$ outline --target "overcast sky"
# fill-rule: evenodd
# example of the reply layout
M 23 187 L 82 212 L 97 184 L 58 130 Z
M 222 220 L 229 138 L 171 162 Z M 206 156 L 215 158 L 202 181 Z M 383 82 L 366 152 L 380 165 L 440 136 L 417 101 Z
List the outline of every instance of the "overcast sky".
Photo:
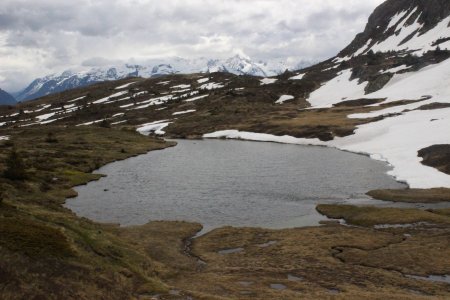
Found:
M 317 60 L 333 56 L 354 38 L 355 34 L 363 30 L 369 15 L 384 0 L 76 0 L 0 0 L 0 87 L 11 92 L 24 88 L 34 78 L 82 65 L 88 66 L 107 65 L 125 61 L 142 61 L 146 59 L 173 56 L 189 58 L 201 57 L 216 58 L 226 58 L 236 54 L 244 54 L 255 60 L 288 59 L 294 61 L 303 59 Z

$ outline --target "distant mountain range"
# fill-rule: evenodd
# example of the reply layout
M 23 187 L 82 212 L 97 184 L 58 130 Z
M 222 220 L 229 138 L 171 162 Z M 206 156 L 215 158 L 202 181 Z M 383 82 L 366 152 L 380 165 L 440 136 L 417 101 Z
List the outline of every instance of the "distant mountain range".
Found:
M 14 97 L 5 91 L 1 89 L 0 90 L 0 105 L 13 105 L 17 103 Z
M 282 73 L 286 70 L 295 70 L 305 68 L 315 63 L 311 61 L 304 61 L 294 64 L 289 64 L 284 61 L 259 62 L 255 62 L 246 57 L 238 55 L 225 60 L 201 58 L 191 60 L 177 57 L 164 60 L 155 60 L 142 64 L 127 64 L 119 66 L 110 66 L 102 68 L 96 68 L 84 69 L 80 71 L 67 70 L 60 74 L 54 74 L 36 79 L 23 90 L 15 94 L 17 101 L 27 101 L 47 95 L 104 81 L 108 81 L 121 79 L 129 77 L 139 77 L 148 78 L 174 74 L 206 73 L 225 72 L 240 75 L 247 75 L 264 77 L 278 75 Z

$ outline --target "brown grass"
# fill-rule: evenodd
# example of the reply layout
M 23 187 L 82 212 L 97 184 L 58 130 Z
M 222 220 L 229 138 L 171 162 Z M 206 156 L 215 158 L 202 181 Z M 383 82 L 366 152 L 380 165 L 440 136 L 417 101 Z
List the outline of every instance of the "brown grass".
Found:
M 325 215 L 330 218 L 337 219 L 343 219 L 348 223 L 353 225 L 366 226 L 370 227 L 371 226 L 383 224 L 409 224 L 422 222 L 426 222 L 440 224 L 450 224 L 450 218 L 445 216 L 439 215 L 431 212 L 418 209 L 383 208 L 371 207 L 361 207 L 346 205 L 318 205 L 317 209 L 320 213 Z
M 382 200 L 396 202 L 419 203 L 427 203 L 450 202 L 450 189 L 442 188 L 436 188 L 434 189 L 416 189 L 394 190 L 373 190 L 368 192 L 367 195 L 379 200 Z

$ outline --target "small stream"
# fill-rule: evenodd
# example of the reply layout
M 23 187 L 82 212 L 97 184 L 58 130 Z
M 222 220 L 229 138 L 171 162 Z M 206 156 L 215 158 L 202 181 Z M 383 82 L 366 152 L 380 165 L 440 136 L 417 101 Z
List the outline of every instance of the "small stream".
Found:
M 226 225 L 274 228 L 285 228 L 317 225 L 326 218 L 316 212 L 315 207 L 320 203 L 370 204 L 381 206 L 393 206 L 391 202 L 375 201 L 364 195 L 368 190 L 384 188 L 406 188 L 385 173 L 390 169 L 386 164 L 367 157 L 330 148 L 241 141 L 208 140 L 200 141 L 178 140 L 178 146 L 161 151 L 157 151 L 107 165 L 96 172 L 108 175 L 98 181 L 75 188 L 80 196 L 67 201 L 66 206 L 81 216 L 102 222 L 119 223 L 123 225 L 138 225 L 154 220 L 183 220 L 203 223 L 206 230 Z

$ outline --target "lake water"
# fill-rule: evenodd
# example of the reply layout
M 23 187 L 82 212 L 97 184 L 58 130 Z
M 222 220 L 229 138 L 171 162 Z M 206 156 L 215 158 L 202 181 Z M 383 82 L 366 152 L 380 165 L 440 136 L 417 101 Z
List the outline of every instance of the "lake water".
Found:
M 226 225 L 239 226 L 253 226 L 271 228 L 281 228 L 316 225 L 325 218 L 316 212 L 315 206 L 320 203 L 378 204 L 384 203 L 372 200 L 364 194 L 369 190 L 383 188 L 405 188 L 386 173 L 389 169 L 387 165 L 364 156 L 345 152 L 329 148 L 240 141 L 207 140 L 201 141 L 177 140 L 178 146 L 161 151 L 155 151 L 144 155 L 108 165 L 97 171 L 108 176 L 98 181 L 76 188 L 79 194 L 77 198 L 68 200 L 66 206 L 81 216 L 102 222 L 119 223 L 123 225 L 138 225 L 153 220 L 180 220 L 200 222 L 208 229 Z

